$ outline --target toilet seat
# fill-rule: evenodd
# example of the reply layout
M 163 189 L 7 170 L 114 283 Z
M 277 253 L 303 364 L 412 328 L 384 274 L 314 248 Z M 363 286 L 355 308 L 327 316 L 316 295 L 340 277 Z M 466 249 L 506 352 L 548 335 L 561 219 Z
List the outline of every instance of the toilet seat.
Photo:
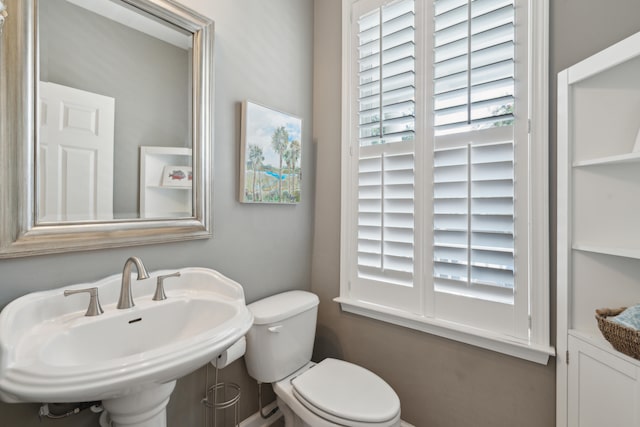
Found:
M 365 368 L 340 360 L 328 358 L 294 378 L 291 382 L 294 396 L 309 410 L 324 419 L 340 425 L 365 425 L 378 426 L 391 425 L 399 418 L 400 408 L 400 402 L 398 396 L 390 386 L 378 376 Z

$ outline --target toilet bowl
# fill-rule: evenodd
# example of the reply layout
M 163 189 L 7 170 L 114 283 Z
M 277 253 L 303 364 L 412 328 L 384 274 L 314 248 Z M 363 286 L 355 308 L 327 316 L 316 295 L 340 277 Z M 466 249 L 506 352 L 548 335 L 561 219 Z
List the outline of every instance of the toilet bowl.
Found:
M 258 301 L 248 306 L 254 316 L 254 324 L 247 334 L 247 348 L 245 359 L 249 374 L 260 383 L 271 383 L 277 398 L 277 403 L 284 415 L 286 427 L 400 427 L 400 401 L 393 389 L 381 378 L 367 369 L 345 361 L 329 358 L 317 363 L 310 362 L 315 333 L 318 299 L 313 293 L 299 291 L 291 291 Z
M 326 359 L 317 364 L 310 363 L 289 377 L 272 385 L 278 399 L 278 403 L 285 416 L 285 424 L 289 415 L 292 419 L 291 426 L 334 427 L 338 426 L 361 427 L 395 427 L 400 425 L 400 402 L 392 388 L 378 376 L 358 365 L 335 359 Z M 285 413 L 288 408 L 292 414 Z

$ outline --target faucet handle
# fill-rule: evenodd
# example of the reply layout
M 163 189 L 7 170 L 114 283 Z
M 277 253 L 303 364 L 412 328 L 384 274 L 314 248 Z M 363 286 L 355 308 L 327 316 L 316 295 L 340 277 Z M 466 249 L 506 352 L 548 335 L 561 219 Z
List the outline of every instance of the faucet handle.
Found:
M 157 284 L 155 293 L 152 300 L 159 301 L 167 299 L 166 295 L 164 291 L 164 279 L 171 277 L 180 277 L 182 273 L 178 272 L 166 275 L 161 275 L 157 277 Z
M 81 293 L 89 293 L 90 297 L 89 305 L 87 310 L 84 316 L 96 316 L 101 314 L 104 312 L 100 304 L 97 286 L 92 288 L 88 288 L 75 290 L 64 290 L 64 296 L 66 297 L 70 295 Z

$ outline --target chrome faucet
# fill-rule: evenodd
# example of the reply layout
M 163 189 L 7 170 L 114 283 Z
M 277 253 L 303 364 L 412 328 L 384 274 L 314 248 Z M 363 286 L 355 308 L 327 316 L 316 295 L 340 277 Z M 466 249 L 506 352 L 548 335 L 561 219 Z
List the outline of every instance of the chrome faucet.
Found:
M 117 306 L 118 309 L 125 309 L 133 307 L 134 305 L 132 294 L 130 281 L 131 277 L 131 271 L 132 265 L 135 265 L 137 270 L 137 280 L 147 279 L 149 276 L 140 258 L 135 256 L 134 256 L 127 259 L 124 266 L 122 278 L 121 291 Z

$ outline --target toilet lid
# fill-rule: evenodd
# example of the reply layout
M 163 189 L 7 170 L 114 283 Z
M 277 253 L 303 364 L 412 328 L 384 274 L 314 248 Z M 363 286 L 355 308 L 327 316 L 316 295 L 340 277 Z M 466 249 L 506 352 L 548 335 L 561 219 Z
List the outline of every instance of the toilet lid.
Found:
M 390 386 L 378 376 L 365 368 L 343 361 L 329 358 L 324 360 L 291 381 L 295 394 L 306 402 L 305 406 L 322 417 L 318 410 L 339 418 L 352 421 L 376 423 L 391 420 L 400 412 L 400 402 L 398 396 Z

